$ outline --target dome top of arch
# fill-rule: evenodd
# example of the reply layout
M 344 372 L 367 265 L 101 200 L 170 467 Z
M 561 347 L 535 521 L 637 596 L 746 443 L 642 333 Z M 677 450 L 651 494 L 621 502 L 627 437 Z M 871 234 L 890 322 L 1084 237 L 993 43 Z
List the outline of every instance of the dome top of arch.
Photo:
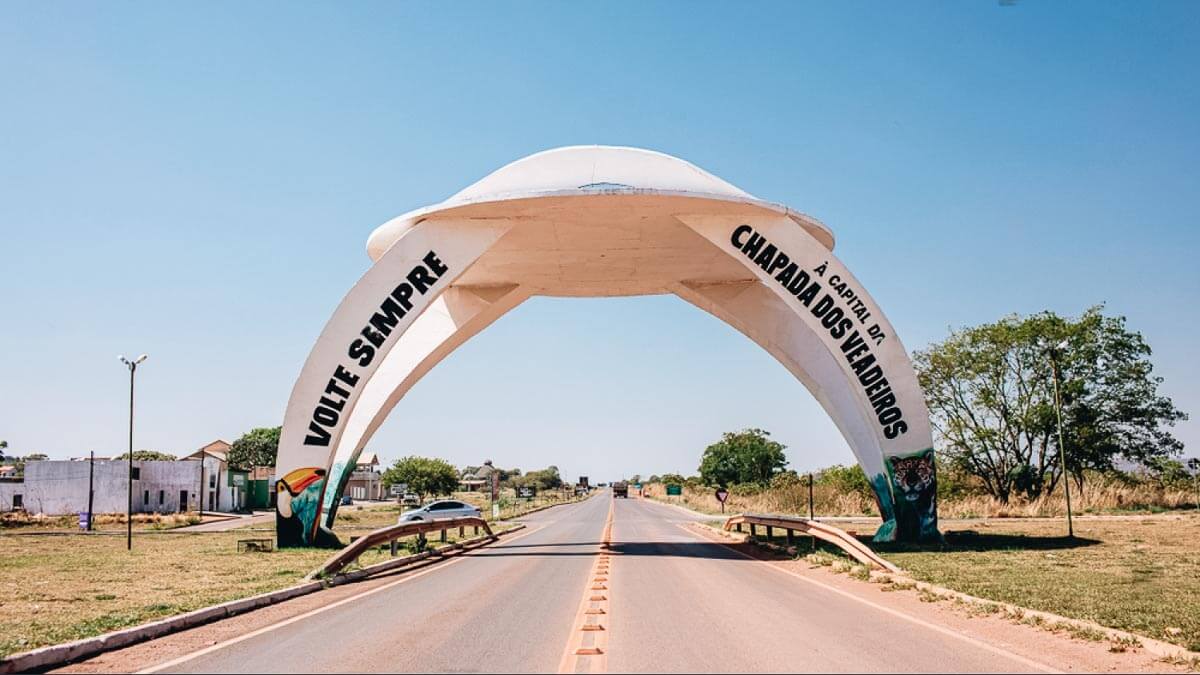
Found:
M 542 151 L 511 162 L 458 192 L 443 202 L 409 212 L 382 225 L 373 232 L 368 241 L 368 253 L 372 259 L 378 259 L 402 233 L 417 223 L 444 213 L 482 204 L 511 202 L 541 198 L 636 195 L 640 196 L 655 195 L 677 198 L 692 198 L 745 205 L 750 210 L 767 210 L 789 217 L 807 230 L 831 250 L 834 242 L 833 233 L 820 221 L 781 205 L 762 200 L 689 162 L 664 153 L 633 147 L 586 145 L 563 147 Z
M 591 145 L 562 147 L 539 152 L 515 161 L 497 170 L 451 197 L 447 202 L 470 201 L 525 192 L 556 192 L 572 190 L 611 190 L 648 189 L 754 199 L 752 195 L 686 161 L 663 153 L 638 148 Z

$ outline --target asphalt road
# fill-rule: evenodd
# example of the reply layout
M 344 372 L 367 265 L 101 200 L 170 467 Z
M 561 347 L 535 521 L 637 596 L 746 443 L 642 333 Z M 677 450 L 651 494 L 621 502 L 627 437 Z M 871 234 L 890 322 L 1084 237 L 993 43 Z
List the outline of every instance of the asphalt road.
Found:
M 764 563 L 746 557 L 729 548 L 703 539 L 675 524 L 691 518 L 682 511 L 651 502 L 617 500 L 613 536 L 617 560 L 613 565 L 609 671 L 705 672 L 1029 672 L 1030 663 L 850 599 L 831 589 L 795 580 Z
M 588 572 L 596 556 L 610 500 L 595 497 L 578 504 L 553 508 L 533 514 L 525 519 L 530 531 L 401 579 L 401 583 L 284 626 L 218 648 L 168 668 L 165 672 L 521 672 L 556 672 L 580 601 Z
M 556 672 L 564 664 L 581 672 L 748 672 L 794 671 L 987 672 L 1030 671 L 1031 663 L 977 641 L 965 640 L 946 630 L 796 579 L 679 526 L 693 517 L 678 509 L 639 500 L 612 500 L 603 494 L 579 504 L 554 508 L 529 516 L 527 533 L 412 574 L 358 597 L 204 649 L 165 665 L 169 672 L 479 672 Z M 605 586 L 609 601 L 605 615 L 587 620 L 606 625 L 605 663 L 571 660 L 588 594 L 592 594 L 604 527 L 611 507 L 613 511 L 611 571 Z

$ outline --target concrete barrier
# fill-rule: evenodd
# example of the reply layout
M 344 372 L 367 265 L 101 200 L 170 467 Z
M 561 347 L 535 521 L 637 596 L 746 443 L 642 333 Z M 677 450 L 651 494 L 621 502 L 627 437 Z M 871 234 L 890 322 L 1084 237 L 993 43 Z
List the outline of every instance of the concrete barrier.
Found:
M 814 520 L 780 515 L 752 514 L 745 514 L 731 517 L 725 523 L 724 530 L 729 531 L 732 527 L 748 524 L 752 529 L 756 526 L 781 529 L 790 532 L 798 532 L 809 535 L 840 547 L 859 562 L 895 573 L 899 573 L 900 569 L 877 554 L 855 537 L 844 531 L 831 525 Z

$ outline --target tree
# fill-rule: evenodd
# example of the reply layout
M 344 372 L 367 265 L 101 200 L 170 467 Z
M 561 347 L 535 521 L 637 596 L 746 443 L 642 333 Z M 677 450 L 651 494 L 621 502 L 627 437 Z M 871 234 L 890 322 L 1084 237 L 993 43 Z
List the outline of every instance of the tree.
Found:
M 532 487 L 539 491 L 552 490 L 561 487 L 563 483 L 558 468 L 552 465 L 543 470 L 531 471 L 515 478 L 511 482 L 513 487 Z
M 1157 390 L 1162 378 L 1152 375 L 1151 350 L 1140 334 L 1126 329 L 1124 317 L 1104 317 L 1102 305 L 1091 308 L 1074 321 L 1048 311 L 1026 317 L 1013 315 L 996 322 L 953 332 L 946 340 L 915 354 L 914 362 L 942 448 L 942 456 L 963 471 L 979 478 L 991 495 L 1004 502 L 1016 493 L 1033 497 L 1053 491 L 1064 474 L 1059 459 L 1052 362 L 1058 362 L 1067 463 L 1074 478 L 1080 483 L 1086 470 L 1111 471 L 1122 458 L 1142 465 L 1179 454 L 1184 446 L 1166 429 L 1187 417 Z
M 240 437 L 232 444 L 227 458 L 230 466 L 237 469 L 248 470 L 256 466 L 269 467 L 275 466 L 278 450 L 281 427 L 255 428 Z
M 138 450 L 133 452 L 133 459 L 136 461 L 174 461 L 178 458 L 172 454 L 151 450 Z M 116 457 L 117 460 L 124 460 L 129 458 L 129 453 L 127 452 Z
M 458 473 L 453 465 L 441 459 L 412 456 L 407 456 L 396 461 L 382 476 L 382 481 L 385 488 L 398 483 L 407 484 L 409 490 L 423 496 L 428 494 L 437 495 L 452 493 L 459 483 Z
M 671 473 L 663 474 L 659 481 L 654 481 L 652 478 L 651 482 L 661 482 L 666 485 L 674 484 L 682 486 L 687 480 L 679 474 Z
M 815 483 L 831 486 L 837 493 L 858 493 L 870 498 L 873 494 L 873 490 L 861 465 L 855 464 L 850 466 L 838 465 L 833 465 L 818 472 L 814 478 Z
M 728 432 L 724 434 L 722 440 L 707 447 L 703 455 L 699 470 L 701 477 L 706 484 L 712 486 L 726 486 L 749 483 L 766 486 L 772 477 L 788 464 L 784 452 L 785 446 L 769 438 L 769 432 L 759 429 L 747 429 L 736 433 Z

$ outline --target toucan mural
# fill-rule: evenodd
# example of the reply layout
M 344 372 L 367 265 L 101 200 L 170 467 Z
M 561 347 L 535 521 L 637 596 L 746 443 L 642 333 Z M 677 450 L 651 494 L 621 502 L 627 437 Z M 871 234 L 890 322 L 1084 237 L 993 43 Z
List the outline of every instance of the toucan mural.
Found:
M 323 494 L 326 484 L 326 470 L 318 467 L 305 467 L 290 471 L 276 482 L 277 500 L 277 535 L 280 545 L 287 546 L 339 547 L 340 543 L 332 532 L 320 527 L 318 518 Z

